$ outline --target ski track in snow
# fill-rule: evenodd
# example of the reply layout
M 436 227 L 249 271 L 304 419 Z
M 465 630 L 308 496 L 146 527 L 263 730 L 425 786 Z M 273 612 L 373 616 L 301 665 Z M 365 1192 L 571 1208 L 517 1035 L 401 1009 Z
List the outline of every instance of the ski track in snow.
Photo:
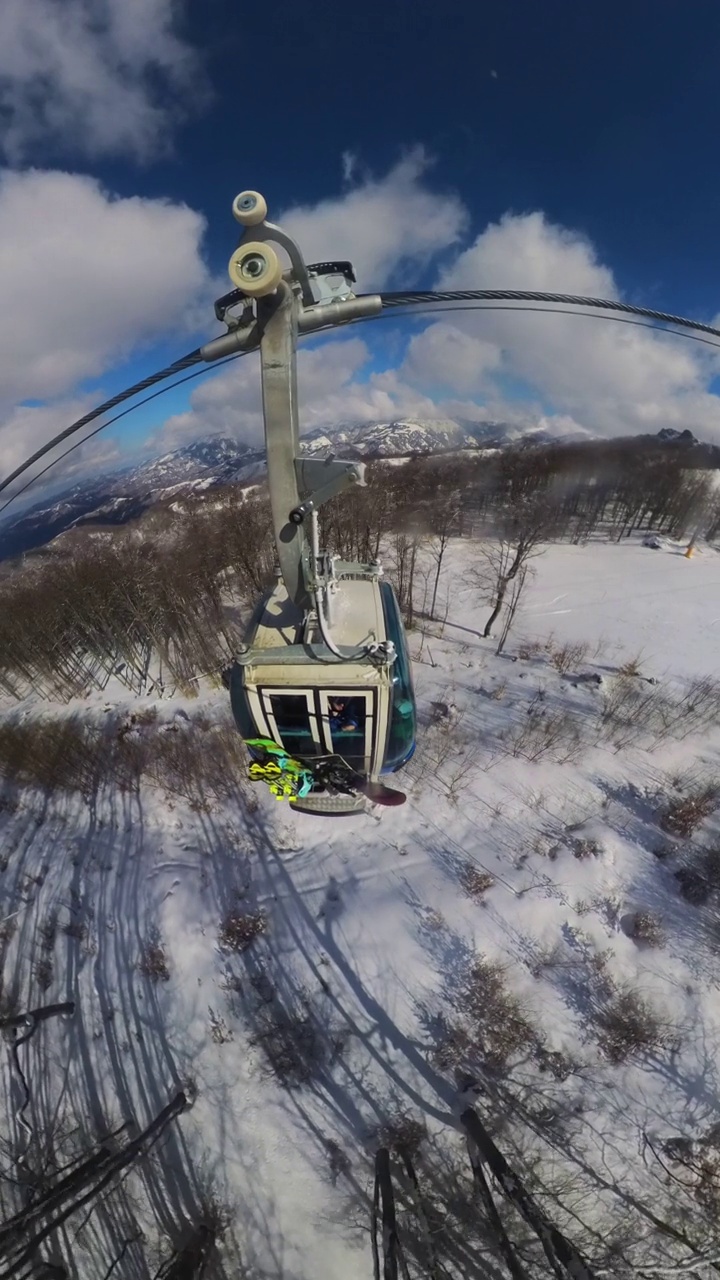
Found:
M 583 1099 L 585 1127 L 572 1138 L 609 1181 L 641 1190 L 643 1134 L 700 1133 L 717 1120 L 720 964 L 707 941 L 713 922 L 676 895 L 671 871 L 655 858 L 657 802 L 670 774 L 700 757 L 709 766 L 718 762 L 719 734 L 650 751 L 593 746 L 564 765 L 487 755 L 485 738 L 493 729 L 517 725 L 538 686 L 553 703 L 589 710 L 601 695 L 596 688 L 572 688 L 541 658 L 512 663 L 481 638 L 486 611 L 461 577 L 471 549 L 462 544 L 451 550 L 452 601 L 463 622 L 449 620 L 444 637 L 427 636 L 416 670 L 421 722 L 426 726 L 431 701 L 453 702 L 464 715 L 453 738 L 466 749 L 464 785 L 455 803 L 445 792 L 451 761 L 417 785 L 424 747 L 407 776 L 408 805 L 334 822 L 293 813 L 263 793 L 257 815 L 218 801 L 200 813 L 145 787 L 138 796 L 106 793 L 95 806 L 72 797 L 25 795 L 16 813 L 0 808 L 0 921 L 18 925 L 2 942 L 5 983 L 23 1008 L 66 999 L 78 1002 L 74 1017 L 44 1023 L 21 1052 L 32 1092 L 28 1121 L 36 1131 L 62 1106 L 96 1126 L 134 1118 L 141 1127 L 193 1078 L 198 1099 L 161 1141 L 163 1184 L 147 1170 L 144 1193 L 155 1217 L 183 1218 L 210 1184 L 231 1207 L 244 1262 L 279 1280 L 364 1280 L 372 1272 L 365 1224 L 370 1170 L 364 1139 L 389 1111 L 421 1115 L 439 1141 L 449 1141 L 457 1128 L 455 1082 L 433 1065 L 428 1021 L 445 1008 L 473 951 L 501 960 L 547 1046 L 578 1061 L 582 1074 L 557 1083 L 525 1061 L 512 1074 L 519 1088 L 531 1085 L 547 1103 Z M 719 582 L 712 550 L 690 562 L 635 545 L 552 548 L 539 560 L 516 631 L 544 639 L 544 618 L 564 618 L 557 640 L 603 641 L 602 652 L 583 665 L 602 672 L 647 640 L 647 671 L 660 676 L 714 673 L 717 645 L 701 615 Z M 678 1050 L 613 1068 L 600 1057 L 590 1032 L 589 991 L 576 976 L 590 957 L 607 950 L 611 976 L 640 987 L 682 1033 Z M 308 1007 L 342 1047 L 302 1089 L 287 1089 L 269 1073 L 256 1034 L 269 1007 L 296 1013 Z M 266 911 L 269 931 L 242 955 L 224 953 L 218 943 L 219 922 L 231 909 Z M 623 932 L 622 917 L 641 907 L 664 916 L 667 946 L 643 951 Z M 160 938 L 167 954 L 169 981 L 151 982 L 137 968 L 144 947 Z M 94 1274 L 88 1259 L 108 1245 L 99 1219 L 76 1244 L 79 1276 Z M 17 1141 L 18 1085 L 6 1051 L 1 1059 L 5 1115 Z M 478 902 L 460 887 L 466 863 L 488 872 L 496 883 Z M 332 1182 L 327 1143 L 337 1143 L 350 1161 L 347 1177 Z M 126 691 L 109 687 L 90 706 L 134 706 Z M 542 951 L 557 946 L 563 961 L 531 976 Z M 600 856 L 575 857 L 575 839 L 598 839 Z M 56 708 L 26 700 L 22 708 L 45 715 L 83 707 Z M 48 947 L 40 930 L 57 911 L 57 935 Z M 46 991 L 40 987 L 38 963 L 44 956 L 53 965 Z M 164 717 L 191 704 L 179 698 L 158 705 Z M 204 693 L 203 710 L 224 706 L 224 694 Z M 669 597 L 682 591 L 682 613 L 670 612 Z

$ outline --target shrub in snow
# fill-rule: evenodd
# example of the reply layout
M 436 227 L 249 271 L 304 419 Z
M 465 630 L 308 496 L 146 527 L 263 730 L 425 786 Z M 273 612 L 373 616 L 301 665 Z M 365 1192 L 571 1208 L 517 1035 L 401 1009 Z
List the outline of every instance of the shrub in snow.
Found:
M 598 1041 L 601 1052 L 614 1064 L 620 1064 L 637 1055 L 662 1048 L 667 1043 L 667 1030 L 649 1002 L 637 993 L 629 990 L 616 994 L 597 1015 Z
M 681 895 L 692 905 L 701 906 L 707 902 L 711 894 L 710 886 L 704 876 L 691 868 L 682 868 L 675 873 L 675 878 L 678 884 Z
M 551 663 L 560 674 L 566 674 L 577 669 L 585 660 L 587 655 L 589 646 L 584 642 L 568 642 L 551 652 L 550 657 Z
M 486 692 L 486 696 L 492 700 L 497 701 L 501 701 L 504 697 L 507 691 L 507 681 L 500 681 L 494 688 Z
M 0 973 L 0 1020 L 17 1016 L 19 1012 L 19 997 L 17 992 L 5 988 L 4 982 Z
M 165 982 L 169 981 L 170 973 L 167 962 L 167 958 L 163 944 L 160 939 L 154 938 L 144 945 L 138 965 L 139 972 L 148 979 L 154 982 L 161 981 Z
M 534 1041 L 535 1035 L 520 1001 L 506 986 L 504 965 L 479 957 L 471 966 L 461 982 L 455 997 L 456 1008 L 462 1019 L 462 1026 L 449 1028 L 447 1048 L 453 1061 L 447 1065 L 457 1065 L 469 1061 L 480 1061 L 497 1068 L 503 1067 L 524 1048 Z
M 653 679 L 639 680 L 634 677 L 640 675 L 637 659 L 622 665 L 606 693 L 600 720 L 601 726 L 618 748 L 645 738 L 657 742 L 673 738 L 681 740 L 692 734 L 713 727 L 720 718 L 720 682 L 706 676 L 689 681 L 679 692 L 661 689 Z
M 447 927 L 447 922 L 442 913 L 436 909 L 427 909 L 423 917 L 423 924 L 426 929 L 434 933 L 442 930 Z
M 715 784 L 697 788 L 692 792 L 669 803 L 660 820 L 661 827 L 671 835 L 689 837 L 703 821 L 720 807 L 720 789 Z
M 63 927 L 63 933 L 68 937 L 80 942 L 86 942 L 88 934 L 87 925 L 81 921 L 71 921 Z
M 617 669 L 619 675 L 628 678 L 636 678 L 641 676 L 642 653 L 639 653 L 631 657 L 621 664 Z
M 335 1186 L 340 1177 L 349 1177 L 352 1172 L 352 1162 L 350 1158 L 340 1145 L 334 1139 L 324 1138 L 323 1143 L 328 1159 L 328 1164 L 332 1185 Z
M 39 925 L 37 931 L 43 951 L 48 952 L 53 950 L 56 940 L 58 925 L 57 913 L 53 911 L 49 913 Z
M 567 958 L 565 949 L 561 943 L 557 941 L 544 945 L 538 944 L 534 950 L 534 955 L 529 964 L 530 973 L 536 979 L 541 978 L 546 972 L 567 966 Z
M 424 1123 L 410 1116 L 402 1114 L 389 1118 L 380 1127 L 375 1135 L 378 1146 L 386 1148 L 399 1155 L 407 1155 L 412 1158 L 417 1155 L 423 1143 L 427 1138 L 427 1130 Z
M 228 1027 L 223 1017 L 215 1013 L 212 1007 L 208 1006 L 208 1012 L 212 1039 L 215 1044 L 222 1045 L 233 1041 L 233 1033 Z
M 150 726 L 155 724 L 158 718 L 159 712 L 157 706 L 151 705 L 137 710 L 131 718 L 137 726 L 142 727 Z
M 536 1053 L 536 1058 L 540 1072 L 550 1074 L 559 1081 L 565 1081 L 576 1069 L 576 1065 L 559 1051 L 549 1051 L 539 1044 Z
M 686 1163 L 691 1159 L 694 1151 L 695 1145 L 692 1139 L 682 1136 L 678 1136 L 667 1140 L 662 1143 L 662 1149 L 663 1153 L 666 1157 L 674 1162 L 681 1163 Z
M 460 875 L 460 881 L 463 888 L 468 895 L 475 898 L 482 898 L 487 891 L 492 888 L 495 882 L 493 876 L 470 863 L 466 863 Z
M 450 1022 L 441 1016 L 435 1020 L 434 1028 L 437 1042 L 432 1051 L 432 1061 L 439 1070 L 448 1071 L 463 1068 L 477 1059 L 479 1052 L 478 1044 L 468 1028 L 458 1023 Z
M 544 705 L 544 691 L 539 690 L 528 707 L 524 721 L 506 736 L 505 743 L 512 756 L 533 762 L 545 759 L 551 759 L 557 762 L 564 762 L 576 755 L 580 746 L 580 734 L 575 718 L 566 710 L 561 709 L 551 710 Z
M 693 1196 L 700 1206 L 707 1211 L 715 1223 L 720 1212 L 720 1155 L 717 1149 L 717 1138 L 711 1129 L 709 1135 L 694 1140 L 680 1136 L 665 1141 L 662 1145 L 663 1154 L 671 1161 L 682 1166 L 683 1172 L 682 1185 L 691 1190 Z
M 604 693 L 603 704 L 599 719 L 602 730 L 611 740 L 617 749 L 631 744 L 645 737 L 656 737 L 658 732 L 660 695 L 657 689 L 646 690 L 633 677 L 635 673 L 628 669 L 629 663 L 613 680 Z
M 252 1042 L 260 1047 L 264 1055 L 267 1073 L 276 1077 L 286 1088 L 296 1088 L 312 1079 L 326 1067 L 331 1057 L 331 1047 L 327 1038 L 308 1009 L 288 1011 L 276 1005 L 261 1011 L 258 1029 L 253 1033 Z M 332 1047 L 338 1053 L 342 1045 L 337 1040 Z
M 46 956 L 44 956 L 36 962 L 34 973 L 35 979 L 42 992 L 46 992 L 51 985 L 53 978 L 53 968 L 51 960 Z
M 262 910 L 254 913 L 243 913 L 235 909 L 227 914 L 219 931 L 218 940 L 221 949 L 236 952 L 244 952 L 256 938 L 262 935 L 267 931 L 268 923 L 266 915 Z
M 571 841 L 571 847 L 575 858 L 579 860 L 585 860 L 591 857 L 600 857 L 603 851 L 601 845 L 597 840 L 588 838 L 576 838 Z
M 37 786 L 51 791 L 76 791 L 91 796 L 106 771 L 105 753 L 101 735 L 95 726 L 86 723 L 78 716 L 64 716 L 51 719 L 29 719 L 23 723 L 8 720 L 0 726 L 0 774 L 22 786 Z
M 634 914 L 631 918 L 628 929 L 629 935 L 636 941 L 648 946 L 663 947 L 667 938 L 660 918 L 649 911 L 641 911 Z
M 13 916 L 1 922 L 0 923 L 0 944 L 5 945 L 13 940 L 18 928 L 17 916 Z
M 537 657 L 543 652 L 543 645 L 538 640 L 522 640 L 518 646 L 517 655 L 521 660 L 528 661 Z

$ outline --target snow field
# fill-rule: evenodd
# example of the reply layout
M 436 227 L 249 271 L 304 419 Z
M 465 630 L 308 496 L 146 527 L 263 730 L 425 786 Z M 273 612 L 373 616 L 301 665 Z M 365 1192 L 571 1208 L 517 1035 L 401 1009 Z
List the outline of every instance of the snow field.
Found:
M 661 1218 L 672 1196 L 645 1141 L 704 1134 L 717 1118 L 720 940 L 713 904 L 696 907 L 681 897 L 673 874 L 694 851 L 718 839 L 718 820 L 707 818 L 692 842 L 669 838 L 658 823 L 676 774 L 717 776 L 720 725 L 680 741 L 615 747 L 593 727 L 618 665 L 642 651 L 641 670 L 665 687 L 715 671 L 720 633 L 720 558 L 710 548 L 688 562 L 674 546 L 653 551 L 634 544 L 552 547 L 538 559 L 504 656 L 480 635 L 488 613 L 464 575 L 472 548 L 455 544 L 445 573 L 451 605 L 444 629 L 433 623 L 412 635 L 423 736 L 407 779 L 408 805 L 333 821 L 296 814 L 261 791 L 258 812 L 214 800 L 204 812 L 144 786 L 138 796 L 106 794 L 96 802 L 23 792 L 16 810 L 0 801 L 0 917 L 4 922 L 4 987 L 21 1009 L 68 998 L 78 1002 L 73 1019 L 45 1023 L 26 1047 L 31 1124 L 39 1130 L 55 1112 L 147 1121 L 182 1086 L 198 1092 L 193 1107 L 178 1120 L 159 1157 L 179 1174 L 166 1200 L 178 1211 L 192 1202 L 192 1177 L 229 1207 L 241 1258 L 254 1276 L 359 1280 L 371 1274 L 367 1214 L 372 1134 L 387 1117 L 401 1112 L 423 1120 L 438 1148 L 461 1155 L 454 1070 L 438 1066 L 437 1018 L 463 1022 L 462 989 L 474 956 L 500 963 L 535 1037 L 486 1088 L 512 1089 L 532 1113 L 556 1117 L 526 1141 L 543 1156 L 547 1185 L 574 1180 L 572 1200 L 587 1237 L 606 1235 L 623 1217 L 613 1185 L 652 1202 Z M 598 1016 L 616 990 L 635 990 L 657 1010 L 665 1042 L 614 1064 L 598 1049 Z M 507 750 L 539 688 L 549 708 L 562 708 L 583 730 L 582 740 L 566 758 L 514 756 Z M 265 913 L 268 928 L 243 953 L 222 950 L 217 933 L 229 913 Z M 581 672 L 557 673 L 544 649 L 518 658 L 524 644 L 588 642 Z M 665 943 L 645 946 L 628 935 L 636 912 L 651 912 L 661 923 Z M 78 1276 L 90 1275 L 103 1242 L 90 1225 L 75 1243 Z M 4 1054 L 2 1111 L 17 1142 L 17 1080 Z M 153 982 L 137 966 L 153 938 L 164 949 L 170 978 Z M 138 1174 L 138 1215 L 159 1238 L 151 1174 Z M 571 1064 L 565 1079 L 541 1069 L 537 1045 Z M 92 703 L 123 708 L 133 705 L 127 694 L 107 690 Z M 226 709 L 224 691 L 202 690 L 204 712 Z M 467 868 L 492 876 L 492 886 L 474 893 Z M 157 703 L 162 718 L 192 704 L 176 699 Z M 20 712 L 50 714 L 59 710 L 27 700 Z M 505 1121 L 506 1148 L 519 1141 L 517 1124 Z M 55 912 L 58 926 L 51 947 L 42 928 Z M 433 702 L 450 707 L 450 728 L 444 726 Z M 603 685 L 573 678 L 599 674 Z

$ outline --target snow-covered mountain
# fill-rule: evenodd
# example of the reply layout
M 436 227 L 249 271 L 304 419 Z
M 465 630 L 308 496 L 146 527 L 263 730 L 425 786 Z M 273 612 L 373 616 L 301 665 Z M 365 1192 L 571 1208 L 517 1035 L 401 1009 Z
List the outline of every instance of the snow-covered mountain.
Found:
M 40 501 L 18 516 L 13 513 L 0 525 L 0 560 L 43 545 L 65 530 L 83 524 L 123 524 L 141 514 L 146 508 L 171 496 L 226 483 L 250 483 L 265 474 L 265 448 L 221 436 L 212 436 L 124 469 L 86 481 Z M 500 443 L 511 438 L 508 424 L 466 424 L 444 419 L 423 422 L 405 419 L 372 423 L 345 423 L 308 432 L 302 439 L 301 449 L 311 456 L 322 456 L 333 451 L 353 459 L 393 457 L 475 447 Z
M 420 421 L 408 419 L 399 419 L 385 422 L 353 424 L 342 424 L 330 430 L 325 429 L 309 433 L 302 440 L 303 451 L 312 454 L 321 454 L 324 449 L 343 449 L 346 453 L 364 457 L 395 457 L 418 453 L 430 453 L 453 449 L 474 448 L 477 444 L 475 438 L 456 421 L 447 419 Z
M 234 478 L 237 472 L 243 465 L 261 458 L 265 452 L 261 449 L 227 437 L 215 436 L 178 449 L 141 464 L 121 474 L 123 485 L 149 492 L 206 479 L 211 476 L 219 482 Z
M 349 456 L 354 449 L 359 457 L 393 457 L 453 450 L 499 447 L 525 440 L 534 444 L 545 443 L 558 438 L 558 432 L 530 422 L 516 424 L 493 420 L 474 421 L 465 419 L 397 419 L 384 422 L 339 424 L 331 430 L 323 429 L 309 433 L 303 438 L 302 446 L 308 453 L 321 453 L 323 448 L 342 449 Z M 579 431 L 573 435 L 563 431 L 562 439 L 589 439 L 591 434 Z
M 127 468 L 77 484 L 0 523 L 0 561 L 44 545 L 64 531 L 84 524 L 122 525 L 142 514 L 147 508 L 181 494 L 196 492 L 226 483 L 249 484 L 263 478 L 266 468 L 264 447 L 221 436 L 212 436 Z M 588 433 L 554 429 L 554 424 L 532 422 L 518 424 L 496 421 L 398 419 L 371 423 L 346 422 L 306 432 L 301 441 L 301 450 L 309 456 L 321 457 L 332 453 L 352 459 L 382 459 L 452 451 L 498 448 L 520 443 L 538 446 L 561 438 L 563 442 L 592 439 Z M 666 427 L 654 437 L 641 437 L 646 441 L 660 441 L 669 446 L 702 448 L 689 431 L 680 432 Z
M 665 443 L 676 444 L 688 447 L 697 445 L 700 443 L 689 429 L 685 429 L 681 431 L 668 427 L 660 430 L 657 434 L 657 438 Z

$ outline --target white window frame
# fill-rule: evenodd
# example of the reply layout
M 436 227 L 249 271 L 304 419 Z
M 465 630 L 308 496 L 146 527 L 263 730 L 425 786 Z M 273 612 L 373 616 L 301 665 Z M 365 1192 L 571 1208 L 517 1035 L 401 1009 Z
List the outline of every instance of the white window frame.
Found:
M 272 706 L 271 697 L 277 697 L 294 696 L 304 698 L 308 709 L 308 715 L 311 732 L 311 739 L 319 755 L 325 751 L 320 725 L 315 707 L 314 690 L 306 688 L 296 688 L 284 686 L 263 686 L 258 690 L 261 709 L 270 731 L 269 736 L 278 744 L 282 744 L 282 736 L 278 730 Z
M 377 691 L 374 687 L 354 688 L 317 689 L 318 700 L 321 710 L 321 727 L 326 751 L 330 754 L 342 754 L 332 739 L 329 721 L 330 716 L 329 705 L 330 699 L 341 698 L 347 701 L 363 699 L 365 704 L 364 772 L 372 773 L 375 738 L 375 726 L 377 698 Z

